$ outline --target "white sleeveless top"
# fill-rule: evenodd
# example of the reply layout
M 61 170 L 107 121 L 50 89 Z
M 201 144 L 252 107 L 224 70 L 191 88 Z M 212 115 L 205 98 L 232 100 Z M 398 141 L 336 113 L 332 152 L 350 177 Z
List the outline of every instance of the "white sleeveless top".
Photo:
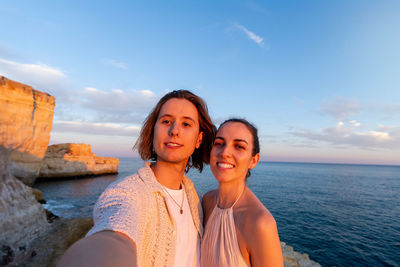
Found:
M 166 199 L 168 208 L 176 224 L 177 234 L 175 259 L 173 267 L 186 267 L 191 266 L 196 267 L 200 266 L 200 237 L 194 224 L 188 201 L 184 189 L 175 190 L 164 187 L 168 194 Z M 183 212 L 181 215 L 177 205 L 173 201 L 175 200 L 178 203 L 183 203 Z M 170 198 L 173 197 L 174 200 Z
M 248 266 L 240 251 L 236 234 L 236 230 L 233 215 L 233 208 L 243 192 L 242 192 L 230 208 L 222 209 L 218 207 L 218 200 L 206 224 L 203 238 L 201 244 L 201 266 L 204 267 L 216 266 L 221 267 L 248 267 Z

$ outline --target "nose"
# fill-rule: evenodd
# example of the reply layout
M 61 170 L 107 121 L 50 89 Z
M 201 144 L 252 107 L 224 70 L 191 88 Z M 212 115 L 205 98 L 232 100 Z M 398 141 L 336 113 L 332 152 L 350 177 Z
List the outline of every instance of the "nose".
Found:
M 228 145 L 224 145 L 220 147 L 219 152 L 220 157 L 225 158 L 229 157 L 230 155 L 230 149 Z
M 170 126 L 169 131 L 170 132 L 168 132 L 170 136 L 178 136 L 179 132 L 179 125 L 178 127 L 177 123 L 173 122 Z

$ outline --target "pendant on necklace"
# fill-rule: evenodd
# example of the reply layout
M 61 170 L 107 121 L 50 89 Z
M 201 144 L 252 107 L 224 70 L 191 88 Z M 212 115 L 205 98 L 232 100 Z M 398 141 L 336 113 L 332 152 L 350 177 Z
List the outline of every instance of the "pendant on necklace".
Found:
M 183 214 L 183 211 L 181 207 L 180 212 L 180 214 Z

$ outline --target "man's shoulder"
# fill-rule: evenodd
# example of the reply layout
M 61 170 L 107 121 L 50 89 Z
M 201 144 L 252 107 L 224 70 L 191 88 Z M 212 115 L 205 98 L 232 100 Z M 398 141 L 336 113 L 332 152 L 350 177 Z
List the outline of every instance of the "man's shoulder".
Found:
M 140 186 L 144 184 L 143 180 L 139 178 L 141 177 L 139 175 L 136 171 L 136 173 L 123 177 L 119 178 L 109 185 L 112 187 L 127 187 L 135 185 L 136 186 Z
M 135 196 L 140 195 L 143 197 L 145 196 L 146 192 L 149 192 L 149 189 L 144 180 L 139 177 L 141 176 L 137 173 L 134 173 L 134 174 L 127 176 L 119 178 L 110 184 L 105 190 L 102 194 L 103 195 L 126 195 L 130 197 L 128 198 L 135 198 Z

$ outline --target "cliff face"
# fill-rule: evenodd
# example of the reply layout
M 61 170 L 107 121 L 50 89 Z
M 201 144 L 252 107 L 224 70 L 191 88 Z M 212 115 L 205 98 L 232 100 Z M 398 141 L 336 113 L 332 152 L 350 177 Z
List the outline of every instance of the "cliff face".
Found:
M 67 143 L 65 144 L 58 144 L 49 146 L 42 162 L 39 175 L 41 178 L 48 177 L 69 177 L 74 176 L 95 175 L 111 173 L 118 173 L 119 160 L 117 158 L 101 157 L 96 156 L 96 154 L 92 153 L 90 145 L 84 144 L 73 144 Z
M 55 98 L 45 93 L 38 91 L 27 85 L 13 81 L 1 76 L 0 81 L 0 144 L 11 150 L 11 155 L 10 172 L 26 184 L 31 185 L 39 173 L 41 161 L 45 154 L 49 141 L 53 118 L 55 103 Z
M 46 213 L 42 206 L 36 201 L 31 188 L 23 183 L 32 184 L 39 173 L 41 162 L 46 152 L 49 140 L 55 102 L 54 97 L 35 90 L 26 85 L 12 81 L 0 76 L 0 266 L 55 266 L 58 259 L 69 246 L 84 235 L 92 227 L 92 220 L 83 218 L 69 219 L 55 219 L 54 215 L 46 219 Z M 13 176 L 18 175 L 20 180 Z
M 0 234 L 0 242 L 1 250 L 0 265 L 6 265 L 10 263 L 17 265 L 22 262 L 29 261 L 32 255 L 31 242 L 46 232 L 48 228 L 45 211 L 35 199 L 32 193 L 32 189 L 13 176 L 14 173 L 27 183 L 32 183 L 38 174 L 40 162 L 44 156 L 48 144 L 54 106 L 54 97 L 35 90 L 26 85 L 9 80 L 4 77 L 0 77 Z
M 10 156 L 10 151 L 0 145 L 0 236 L 0 243 L 2 250 L 1 252 L 0 265 L 3 266 L 11 262 L 15 263 L 29 261 L 31 253 L 30 243 L 35 239 L 43 234 L 47 230 L 48 226 L 45 213 L 43 208 L 35 199 L 30 188 L 14 177 L 11 174 L 7 169 Z

